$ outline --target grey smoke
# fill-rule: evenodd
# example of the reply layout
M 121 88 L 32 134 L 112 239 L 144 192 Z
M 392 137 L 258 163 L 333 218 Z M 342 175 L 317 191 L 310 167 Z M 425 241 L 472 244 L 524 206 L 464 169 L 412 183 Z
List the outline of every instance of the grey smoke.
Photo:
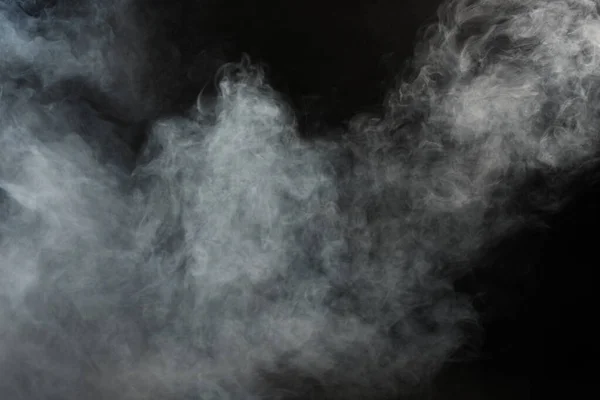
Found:
M 78 97 L 84 87 L 132 122 L 141 119 L 157 107 L 159 91 L 148 93 L 142 81 L 152 74 L 144 59 L 150 45 L 141 27 L 136 27 L 128 0 L 88 3 L 65 14 L 44 10 L 39 18 L 28 17 L 10 2 L 0 2 L 0 214 L 0 395 L 6 399 L 169 399 L 267 399 L 318 396 L 341 399 L 401 395 L 413 385 L 429 381 L 465 341 L 466 328 L 478 323 L 471 304 L 453 290 L 453 280 L 467 272 L 485 245 L 536 219 L 507 206 L 520 187 L 535 175 L 576 170 L 597 153 L 600 77 L 600 20 L 596 0 L 509 0 L 451 1 L 439 9 L 439 22 L 428 28 L 414 55 L 413 71 L 391 92 L 384 116 L 358 116 L 338 140 L 301 140 L 291 110 L 270 87 L 259 69 L 247 63 L 225 68 L 215 104 L 202 100 L 185 115 L 155 120 L 144 155 L 137 161 L 124 144 L 130 132 Z M 562 199 L 539 197 L 533 204 L 540 208 L 557 207 Z M 570 173 L 563 173 L 552 184 L 566 184 Z

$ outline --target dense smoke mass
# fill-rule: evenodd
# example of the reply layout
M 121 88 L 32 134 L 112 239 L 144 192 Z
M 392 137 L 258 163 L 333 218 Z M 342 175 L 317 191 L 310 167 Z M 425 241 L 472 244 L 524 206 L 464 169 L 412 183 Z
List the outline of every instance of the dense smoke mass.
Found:
M 474 298 L 456 288 L 456 282 L 472 273 L 496 244 L 528 227 L 545 225 L 544 215 L 558 212 L 568 201 L 573 180 L 595 164 L 600 120 L 600 14 L 596 0 L 450 0 L 439 6 L 437 18 L 419 32 L 412 55 L 389 88 L 381 111 L 357 114 L 340 127 L 312 135 L 292 101 L 269 80 L 268 68 L 247 56 L 230 63 L 208 55 L 191 71 L 207 80 L 188 103 L 175 61 L 179 52 L 157 24 L 160 7 L 147 0 L 1 1 L 0 15 L 0 398 L 13 400 L 128 399 L 404 399 L 418 387 L 427 386 L 447 364 L 462 357 L 482 328 Z M 209 15 L 215 4 L 196 5 Z

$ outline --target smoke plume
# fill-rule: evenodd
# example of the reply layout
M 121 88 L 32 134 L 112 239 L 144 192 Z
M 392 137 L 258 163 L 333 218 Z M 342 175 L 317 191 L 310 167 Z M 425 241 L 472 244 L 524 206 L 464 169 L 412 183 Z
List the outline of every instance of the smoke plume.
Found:
M 387 398 L 405 395 L 413 386 L 429 382 L 466 342 L 478 319 L 469 299 L 455 292 L 453 282 L 468 272 L 486 246 L 537 220 L 535 210 L 556 210 L 564 199 L 555 194 L 580 167 L 595 157 L 598 142 L 600 71 L 600 18 L 595 0 L 453 0 L 439 8 L 439 20 L 424 30 L 409 67 L 389 93 L 384 115 L 358 115 L 343 133 L 320 139 L 306 139 L 297 128 L 293 110 L 271 86 L 259 67 L 246 60 L 220 69 L 217 96 L 202 95 L 182 115 L 160 115 L 165 95 L 150 61 L 152 51 L 151 30 L 135 16 L 141 5 L 128 0 L 59 2 L 53 7 L 4 0 L 0 4 L 0 394 L 7 399 L 196 399 Z M 528 207 L 514 207 L 519 190 L 542 175 L 548 186 L 530 197 Z M 140 121 L 153 117 L 142 152 L 132 151 Z

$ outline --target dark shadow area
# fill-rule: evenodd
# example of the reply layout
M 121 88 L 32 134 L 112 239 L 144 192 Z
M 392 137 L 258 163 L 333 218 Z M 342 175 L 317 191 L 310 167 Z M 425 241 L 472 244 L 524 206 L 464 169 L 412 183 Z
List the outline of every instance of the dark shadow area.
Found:
M 169 90 L 177 92 L 170 96 L 179 105 L 186 106 L 193 102 L 200 90 L 211 90 L 217 69 L 227 62 L 238 62 L 243 54 L 249 55 L 252 61 L 263 65 L 272 85 L 289 98 L 297 111 L 299 122 L 308 129 L 323 124 L 336 125 L 360 112 L 378 110 L 394 78 L 414 49 L 414 40 L 418 28 L 435 14 L 437 0 L 399 2 L 390 0 L 372 2 L 331 0 L 325 1 L 282 2 L 271 0 L 255 0 L 243 2 L 235 0 L 210 0 L 200 1 L 185 0 L 177 2 L 157 1 L 152 10 L 147 10 L 144 19 L 156 34 L 157 54 L 157 65 L 164 61 L 172 80 Z

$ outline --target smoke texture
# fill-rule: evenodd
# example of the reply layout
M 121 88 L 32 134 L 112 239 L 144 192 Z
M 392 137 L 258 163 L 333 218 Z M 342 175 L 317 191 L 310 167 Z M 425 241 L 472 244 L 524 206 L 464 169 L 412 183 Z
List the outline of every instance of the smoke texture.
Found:
M 423 30 L 409 66 L 389 93 L 382 115 L 356 115 L 343 131 L 310 140 L 299 130 L 293 107 L 271 86 L 261 67 L 246 59 L 219 69 L 215 96 L 205 91 L 183 113 L 165 113 L 170 79 L 153 61 L 153 25 L 138 17 L 145 4 L 123 0 L 75 2 L 59 1 L 54 3 L 1 1 L 0 10 L 0 393 L 4 399 L 190 399 L 401 398 L 417 386 L 429 383 L 445 364 L 455 359 L 480 323 L 470 298 L 457 292 L 454 282 L 470 272 L 490 246 L 526 226 L 542 224 L 538 213 L 558 210 L 567 199 L 560 195 L 576 173 L 594 162 L 598 143 L 600 71 L 600 19 L 596 0 L 453 0 L 439 7 L 438 20 Z M 545 182 L 521 201 L 521 191 L 533 180 Z M 134 149 L 142 128 L 147 137 L 139 153 Z

